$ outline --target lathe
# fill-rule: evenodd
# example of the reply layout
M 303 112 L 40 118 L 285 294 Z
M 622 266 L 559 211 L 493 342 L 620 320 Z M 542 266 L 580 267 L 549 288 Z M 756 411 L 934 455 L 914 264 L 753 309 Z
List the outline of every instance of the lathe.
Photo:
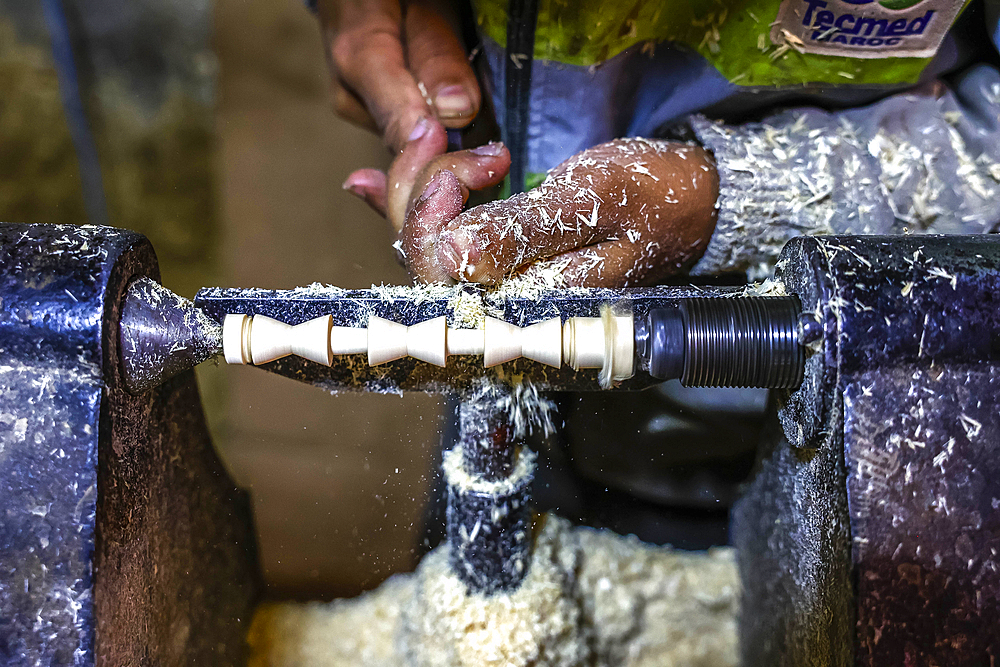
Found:
M 518 441 L 528 430 L 549 425 L 546 391 L 637 391 L 674 377 L 687 385 L 773 388 L 772 406 L 757 468 L 731 514 L 741 581 L 739 648 L 743 665 L 993 664 L 1000 652 L 1000 531 L 1000 459 L 997 455 L 1000 396 L 1000 244 L 992 237 L 825 237 L 793 239 L 782 252 L 774 282 L 755 288 L 548 289 L 520 282 L 488 292 L 469 285 L 346 290 L 320 285 L 285 291 L 206 288 L 191 303 L 160 286 L 150 243 L 135 233 L 107 228 L 7 224 L 0 226 L 0 651 L 5 664 L 240 664 L 259 586 L 247 500 L 224 473 L 207 435 L 191 368 L 215 355 L 334 391 L 455 393 L 460 400 L 456 446 L 446 454 L 448 565 L 470 596 L 502 596 L 515 592 L 532 568 L 531 482 L 535 457 Z

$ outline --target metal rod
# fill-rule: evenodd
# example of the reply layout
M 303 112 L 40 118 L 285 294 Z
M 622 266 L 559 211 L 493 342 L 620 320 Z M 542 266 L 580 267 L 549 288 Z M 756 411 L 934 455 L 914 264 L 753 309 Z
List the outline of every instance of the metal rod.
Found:
M 531 534 L 530 492 L 534 469 L 534 457 L 529 451 L 518 448 L 512 437 L 507 411 L 510 395 L 508 387 L 491 383 L 470 394 L 462 396 L 458 411 L 458 442 L 455 448 L 445 454 L 443 467 L 448 489 L 446 524 L 452 571 L 465 583 L 472 594 L 488 594 L 515 589 L 527 573 L 530 560 Z
M 479 393 L 462 397 L 459 406 L 459 445 L 462 449 L 466 469 L 470 475 L 489 481 L 496 481 L 508 477 L 513 470 L 515 459 L 515 448 L 512 442 L 510 425 L 504 404 L 509 398 L 509 390 L 501 385 L 496 385 L 486 394 Z

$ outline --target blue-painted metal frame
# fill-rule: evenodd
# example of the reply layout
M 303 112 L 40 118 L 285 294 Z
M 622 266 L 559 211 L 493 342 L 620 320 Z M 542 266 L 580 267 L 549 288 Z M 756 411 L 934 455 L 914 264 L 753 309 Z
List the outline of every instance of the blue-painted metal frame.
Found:
M 64 664 L 85 665 L 93 663 L 96 623 L 93 608 L 97 494 L 99 421 L 104 380 L 104 317 L 107 292 L 118 257 L 137 244 L 147 243 L 139 234 L 119 230 L 70 226 L 0 224 L 0 566 L 0 662 L 6 665 Z

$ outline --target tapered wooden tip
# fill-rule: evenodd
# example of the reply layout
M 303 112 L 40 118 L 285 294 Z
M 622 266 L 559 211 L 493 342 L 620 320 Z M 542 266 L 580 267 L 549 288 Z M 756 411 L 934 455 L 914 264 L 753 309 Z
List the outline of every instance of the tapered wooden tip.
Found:
M 294 327 L 290 332 L 291 350 L 296 355 L 327 366 L 331 366 L 333 357 L 330 348 L 330 331 L 332 327 L 332 316 L 326 315 L 305 322 Z
M 408 327 L 406 336 L 407 354 L 411 357 L 442 367 L 446 365 L 447 354 L 446 349 L 446 332 L 447 328 L 446 317 L 442 316 Z
M 557 317 L 552 319 L 531 325 L 523 329 L 521 333 L 521 353 L 524 357 L 559 369 L 562 364 L 562 336 L 563 332 L 561 319 Z
M 251 360 L 254 365 L 258 365 L 270 362 L 286 356 L 292 353 L 291 333 L 292 327 L 280 321 L 261 315 L 255 315 L 250 325 L 250 344 Z
M 485 335 L 484 366 L 488 368 L 516 359 L 521 356 L 522 349 L 521 342 L 521 329 L 516 326 L 502 320 L 487 317 L 485 321 Z
M 368 357 L 369 365 L 375 366 L 407 356 L 407 326 L 375 316 L 371 316 L 368 323 Z

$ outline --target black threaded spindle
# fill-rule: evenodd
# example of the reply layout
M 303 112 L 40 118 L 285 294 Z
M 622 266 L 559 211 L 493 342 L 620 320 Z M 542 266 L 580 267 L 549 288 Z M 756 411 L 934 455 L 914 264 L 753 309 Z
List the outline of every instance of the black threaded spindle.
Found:
M 637 351 L 653 376 L 665 379 L 680 378 L 685 386 L 728 387 L 795 388 L 802 380 L 806 352 L 798 339 L 799 303 L 797 297 L 715 297 L 682 299 L 673 307 L 651 311 L 646 321 L 637 326 Z

